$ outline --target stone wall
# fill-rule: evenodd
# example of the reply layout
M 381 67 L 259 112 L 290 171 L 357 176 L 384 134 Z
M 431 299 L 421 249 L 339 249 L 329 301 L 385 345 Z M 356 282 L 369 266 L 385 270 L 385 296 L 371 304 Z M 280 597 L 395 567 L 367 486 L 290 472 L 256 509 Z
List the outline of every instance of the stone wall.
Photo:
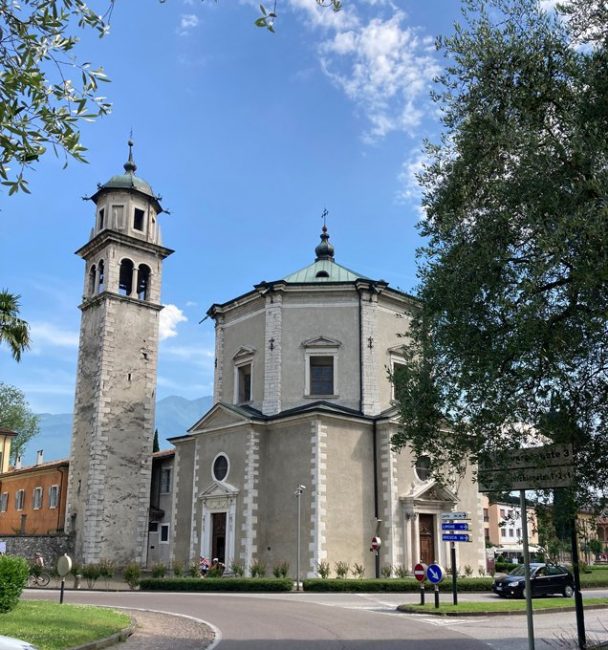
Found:
M 73 555 L 72 540 L 68 535 L 20 536 L 1 536 L 0 541 L 6 542 L 6 550 L 7 554 L 16 555 L 23 557 L 29 561 L 33 560 L 35 553 L 41 553 L 45 561 L 45 564 L 50 568 L 54 566 L 58 558 L 65 553 L 71 556 Z

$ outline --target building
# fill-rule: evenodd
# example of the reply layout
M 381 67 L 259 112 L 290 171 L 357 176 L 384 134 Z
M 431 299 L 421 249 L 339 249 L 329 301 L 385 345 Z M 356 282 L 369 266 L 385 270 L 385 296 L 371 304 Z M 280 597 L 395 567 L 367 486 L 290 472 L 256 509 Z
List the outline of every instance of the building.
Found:
M 207 313 L 216 323 L 214 405 L 185 435 L 171 440 L 176 447 L 171 559 L 188 563 L 201 555 L 248 567 L 259 561 L 268 567 L 286 561 L 295 576 L 297 539 L 297 492 L 301 494 L 301 564 L 306 575 L 315 576 L 320 562 L 362 564 L 368 577 L 377 573 L 380 565 L 411 567 L 418 561 L 449 563 L 449 544 L 442 541 L 440 512 L 463 509 L 471 513 L 471 542 L 457 545 L 458 566 L 485 570 L 485 557 L 481 501 L 469 470 L 462 481 L 434 482 L 429 473 L 427 457 L 415 458 L 407 448 L 396 454 L 391 448 L 391 437 L 399 428 L 389 372 L 398 367 L 408 323 L 418 304 L 415 298 L 338 264 L 325 225 L 312 264 L 279 280 L 256 284 L 252 290 L 223 304 L 214 304 Z M 378 562 L 369 548 L 373 535 L 382 539 Z
M 170 562 L 170 529 L 172 514 L 173 482 L 174 450 L 165 450 L 153 453 L 150 497 L 148 539 L 146 565 L 163 564 L 167 566 Z
M 93 564 L 107 557 L 119 564 L 135 561 L 143 564 L 146 558 L 154 423 L 158 333 L 162 261 L 173 252 L 162 245 L 158 217 L 163 211 L 159 198 L 145 180 L 136 176 L 130 141 L 129 156 L 123 173 L 100 185 L 90 199 L 95 206 L 90 240 L 76 252 L 85 262 L 80 338 L 65 529 L 74 536 L 74 554 L 78 561 Z
M 507 559 L 523 557 L 523 539 L 521 509 L 518 499 L 505 499 L 501 501 L 493 501 L 485 495 L 481 498 L 483 503 L 484 535 L 486 543 L 495 547 L 495 555 L 502 555 Z M 536 552 L 538 548 L 538 525 L 535 507 L 531 505 L 527 507 L 528 541 L 532 552 Z

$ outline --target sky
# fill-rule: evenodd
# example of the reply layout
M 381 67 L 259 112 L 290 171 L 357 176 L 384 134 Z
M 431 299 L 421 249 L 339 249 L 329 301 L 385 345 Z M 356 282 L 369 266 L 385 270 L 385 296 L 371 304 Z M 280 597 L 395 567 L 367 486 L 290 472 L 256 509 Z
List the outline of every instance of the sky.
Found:
M 84 32 L 75 53 L 79 60 L 103 66 L 111 82 L 101 88 L 113 105 L 111 114 L 81 128 L 88 164 L 48 156 L 29 173 L 31 195 L 0 193 L 0 287 L 21 295 L 21 315 L 31 324 L 32 347 L 17 365 L 4 346 L 0 347 L 0 380 L 22 389 L 34 413 L 68 413 L 73 408 L 84 263 L 74 252 L 87 241 L 94 221 L 94 204 L 81 199 L 119 172 L 128 155 L 127 142 L 132 129 L 137 175 L 149 182 L 170 214 L 160 215 L 163 244 L 176 252 L 164 262 L 157 394 L 160 399 L 173 394 L 192 399 L 213 393 L 214 321 L 204 319 L 208 307 L 245 293 L 261 280 L 276 280 L 314 261 L 324 209 L 328 210 L 327 225 L 337 262 L 371 278 L 387 280 L 393 287 L 412 292 L 416 286 L 416 249 L 421 243 L 415 226 L 422 215 L 414 174 L 421 167 L 423 138 L 439 139 L 438 113 L 428 94 L 445 61 L 433 46 L 436 35 L 449 33 L 460 12 L 458 0 L 345 0 L 342 12 L 318 9 L 314 0 L 278 0 L 276 34 L 253 26 L 260 13 L 256 3 L 233 0 L 116 1 L 109 34 L 103 40 Z M 89 3 L 101 11 L 106 4 L 102 1 Z

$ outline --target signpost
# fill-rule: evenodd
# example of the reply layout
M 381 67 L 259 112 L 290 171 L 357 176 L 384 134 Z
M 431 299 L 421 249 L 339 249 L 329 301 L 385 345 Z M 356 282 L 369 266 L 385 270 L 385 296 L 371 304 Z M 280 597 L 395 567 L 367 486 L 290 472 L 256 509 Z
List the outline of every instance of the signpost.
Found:
M 426 578 L 426 574 L 428 567 L 425 563 L 417 563 L 414 568 L 414 574 L 415 578 L 419 581 L 420 585 L 420 604 L 423 605 L 425 604 L 425 591 L 424 582 Z
M 433 563 L 427 567 L 426 575 L 429 580 L 434 586 L 435 608 L 439 608 L 439 583 L 442 582 L 445 576 L 445 571 L 442 566 L 436 563 Z
M 442 521 L 446 520 L 450 521 L 459 520 L 470 520 L 470 513 L 461 511 L 456 511 L 452 512 L 442 512 L 440 516 Z
M 478 474 L 479 492 L 490 492 L 498 490 L 519 490 L 522 525 L 525 579 L 526 603 L 529 650 L 534 650 L 534 636 L 531 591 L 526 499 L 525 494 L 526 489 L 537 490 L 571 486 L 574 478 L 574 455 L 572 446 L 561 444 L 530 448 L 519 448 L 509 451 L 506 461 L 480 466 Z M 573 535 L 573 556 L 575 591 L 575 600 L 579 647 L 586 648 L 582 599 L 578 577 L 578 563 L 575 558 L 577 552 L 576 541 L 576 531 Z
M 447 512 L 441 513 L 441 525 L 442 531 L 449 531 L 442 533 L 442 541 L 451 542 L 450 546 L 452 577 L 452 584 L 453 604 L 458 605 L 457 584 L 456 549 L 455 543 L 464 543 L 471 542 L 471 536 L 466 533 L 453 531 L 469 531 L 470 527 L 466 520 L 470 520 L 470 512 Z
M 65 554 L 59 558 L 57 562 L 57 572 L 61 579 L 60 600 L 60 604 L 63 604 L 64 596 L 65 577 L 70 571 L 72 567 L 72 561 L 70 557 L 66 554 Z

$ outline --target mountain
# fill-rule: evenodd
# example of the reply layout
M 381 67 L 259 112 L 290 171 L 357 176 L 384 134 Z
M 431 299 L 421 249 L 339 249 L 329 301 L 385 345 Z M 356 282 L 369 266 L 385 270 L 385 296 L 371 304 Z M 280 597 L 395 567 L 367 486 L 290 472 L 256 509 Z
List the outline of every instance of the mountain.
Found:
M 158 401 L 156 405 L 156 427 L 159 432 L 159 440 L 161 449 L 171 448 L 171 444 L 167 442 L 167 438 L 183 435 L 192 426 L 208 411 L 212 404 L 212 396 L 205 396 L 194 400 L 190 400 L 177 396 L 169 396 Z M 39 415 L 40 433 L 28 444 L 23 461 L 24 465 L 34 464 L 36 457 L 36 450 L 43 449 L 45 462 L 69 457 L 73 414 L 52 414 L 44 413 Z

